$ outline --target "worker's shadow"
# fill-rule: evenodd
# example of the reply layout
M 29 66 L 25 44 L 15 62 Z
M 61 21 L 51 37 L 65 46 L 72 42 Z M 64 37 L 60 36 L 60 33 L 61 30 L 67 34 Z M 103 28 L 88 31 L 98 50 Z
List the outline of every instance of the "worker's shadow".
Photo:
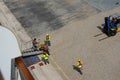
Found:
M 79 69 L 76 65 L 72 65 L 74 70 L 78 71 L 81 75 L 83 74 L 81 70 L 82 69 Z

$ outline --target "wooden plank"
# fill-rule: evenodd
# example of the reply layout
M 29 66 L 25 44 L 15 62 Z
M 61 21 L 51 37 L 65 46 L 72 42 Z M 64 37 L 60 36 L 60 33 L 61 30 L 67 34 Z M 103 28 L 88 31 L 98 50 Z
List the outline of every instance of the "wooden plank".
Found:
M 25 65 L 21 58 L 20 57 L 15 59 L 18 69 L 21 70 L 21 71 L 23 74 L 26 80 L 34 80 L 34 79 Z

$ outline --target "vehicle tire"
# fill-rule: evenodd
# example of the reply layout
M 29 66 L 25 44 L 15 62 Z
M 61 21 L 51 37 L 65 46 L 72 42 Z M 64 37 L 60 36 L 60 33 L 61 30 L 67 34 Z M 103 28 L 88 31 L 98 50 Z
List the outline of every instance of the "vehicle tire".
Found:
M 111 30 L 111 36 L 115 36 L 117 32 L 116 30 Z

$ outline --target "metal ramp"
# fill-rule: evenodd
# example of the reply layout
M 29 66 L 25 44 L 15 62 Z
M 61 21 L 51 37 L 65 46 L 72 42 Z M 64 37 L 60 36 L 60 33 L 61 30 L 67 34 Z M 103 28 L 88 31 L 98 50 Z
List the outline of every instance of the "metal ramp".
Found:
M 29 56 L 38 55 L 43 53 L 44 52 L 39 50 L 33 51 L 35 50 L 31 48 L 29 49 L 28 49 L 22 52 L 22 56 L 24 57 Z

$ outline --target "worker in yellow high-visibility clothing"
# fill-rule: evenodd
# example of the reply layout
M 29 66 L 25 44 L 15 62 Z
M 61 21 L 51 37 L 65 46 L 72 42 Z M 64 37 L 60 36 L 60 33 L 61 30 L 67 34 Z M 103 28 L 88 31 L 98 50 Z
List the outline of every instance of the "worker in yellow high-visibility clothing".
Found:
M 77 62 L 77 66 L 80 70 L 83 66 L 83 64 L 81 60 L 79 58 Z
M 46 40 L 49 41 L 50 39 L 50 35 L 48 34 L 46 34 Z
M 51 37 L 48 33 L 46 36 L 45 44 L 48 44 L 46 45 L 51 46 L 51 42 L 50 41 Z
M 40 43 L 39 46 L 39 50 L 42 51 L 44 50 L 44 43 Z
M 48 63 L 49 65 L 49 59 L 48 61 L 49 55 L 45 52 L 43 52 L 43 57 L 42 57 L 45 64 L 47 64 Z

